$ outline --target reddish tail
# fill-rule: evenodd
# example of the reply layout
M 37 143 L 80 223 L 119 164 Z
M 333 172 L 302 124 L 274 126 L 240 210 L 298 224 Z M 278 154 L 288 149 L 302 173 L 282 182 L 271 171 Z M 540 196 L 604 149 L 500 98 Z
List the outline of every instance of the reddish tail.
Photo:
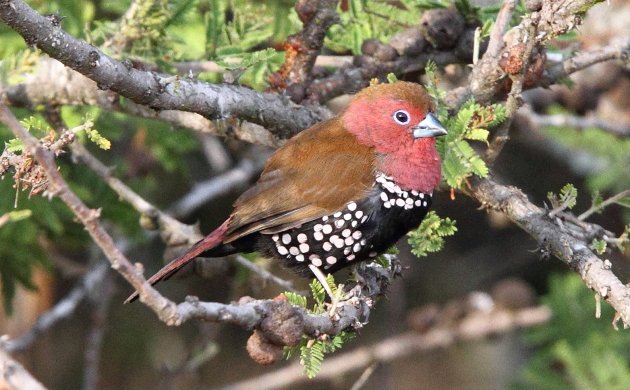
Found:
M 159 282 L 167 279 L 179 270 L 201 254 L 216 247 L 222 243 L 222 242 L 228 229 L 229 218 L 219 227 L 196 244 L 189 250 L 181 256 L 166 265 L 150 278 L 146 281 L 151 285 L 154 285 Z M 136 291 L 123 302 L 126 304 L 135 301 L 138 297 L 138 292 Z

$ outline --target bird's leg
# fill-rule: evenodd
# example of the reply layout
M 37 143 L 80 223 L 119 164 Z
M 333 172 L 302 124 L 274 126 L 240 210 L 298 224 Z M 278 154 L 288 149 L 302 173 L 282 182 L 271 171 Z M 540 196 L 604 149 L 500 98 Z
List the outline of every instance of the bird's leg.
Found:
M 329 310 L 329 314 L 332 318 L 335 314 L 335 311 L 338 305 L 340 297 L 334 294 L 327 282 L 327 278 L 326 277 L 319 268 L 309 263 L 309 268 L 312 272 L 316 278 L 322 285 L 324 289 L 329 296 L 331 300 L 331 309 Z M 341 287 L 338 291 L 343 290 Z

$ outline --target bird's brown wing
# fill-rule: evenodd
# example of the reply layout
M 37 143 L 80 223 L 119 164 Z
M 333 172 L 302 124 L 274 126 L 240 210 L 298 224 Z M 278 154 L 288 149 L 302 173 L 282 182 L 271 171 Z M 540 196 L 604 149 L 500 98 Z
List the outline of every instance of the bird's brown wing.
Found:
M 358 143 L 355 137 L 344 129 L 339 118 L 332 118 L 303 132 L 289 141 L 271 157 L 257 183 L 237 199 L 224 242 L 230 242 L 253 232 L 272 233 L 290 228 L 334 212 L 342 208 L 347 203 L 362 196 L 372 185 L 374 178 L 375 155 L 372 149 Z

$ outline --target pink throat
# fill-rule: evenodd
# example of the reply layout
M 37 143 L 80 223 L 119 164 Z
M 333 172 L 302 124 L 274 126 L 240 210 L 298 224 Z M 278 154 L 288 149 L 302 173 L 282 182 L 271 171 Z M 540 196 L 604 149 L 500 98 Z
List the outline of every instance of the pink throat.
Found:
M 432 193 L 434 189 L 438 187 L 441 177 L 441 166 L 440 159 L 435 147 L 435 139 L 422 139 L 414 142 L 401 150 L 384 156 L 382 162 L 381 169 L 385 174 L 389 176 L 402 188 L 408 190 L 414 190 L 425 193 Z

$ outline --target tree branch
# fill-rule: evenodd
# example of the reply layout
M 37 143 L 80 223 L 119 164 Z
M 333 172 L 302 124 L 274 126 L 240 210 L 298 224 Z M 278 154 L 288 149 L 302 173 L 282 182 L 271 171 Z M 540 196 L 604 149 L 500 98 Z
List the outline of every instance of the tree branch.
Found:
M 285 53 L 285 61 L 280 70 L 270 76 L 271 83 L 277 90 L 282 90 L 294 84 L 301 84 L 306 88 L 312 79 L 312 69 L 323 45 L 324 39 L 327 31 L 331 25 L 338 21 L 336 10 L 338 0 L 312 0 L 310 1 L 297 1 L 295 7 L 296 13 L 305 26 L 301 31 L 288 37 L 284 45 Z
M 4 390 L 45 390 L 46 388 L 25 369 L 20 363 L 15 360 L 0 346 L 0 388 Z
M 156 110 L 180 110 L 198 113 L 209 119 L 224 119 L 230 117 L 235 117 L 257 123 L 272 131 L 280 138 L 288 138 L 327 116 L 327 110 L 315 108 L 310 109 L 293 104 L 288 98 L 275 94 L 257 92 L 241 86 L 211 84 L 188 78 L 168 77 L 152 72 L 137 70 L 128 64 L 117 61 L 97 48 L 68 34 L 49 19 L 40 15 L 21 0 L 0 0 L 0 19 L 21 35 L 29 45 L 34 45 L 66 65 L 95 81 L 100 89 L 111 90 L 136 102 Z
M 620 281 L 610 269 L 610 265 L 599 258 L 589 249 L 588 243 L 566 231 L 548 216 L 547 212 L 532 204 L 518 188 L 500 185 L 489 179 L 480 179 L 474 178 L 472 182 L 469 194 L 480 202 L 483 207 L 501 212 L 531 236 L 538 242 L 542 254 L 551 254 L 564 262 L 581 275 L 586 285 L 607 302 L 616 310 L 625 327 L 630 327 L 630 288 Z

